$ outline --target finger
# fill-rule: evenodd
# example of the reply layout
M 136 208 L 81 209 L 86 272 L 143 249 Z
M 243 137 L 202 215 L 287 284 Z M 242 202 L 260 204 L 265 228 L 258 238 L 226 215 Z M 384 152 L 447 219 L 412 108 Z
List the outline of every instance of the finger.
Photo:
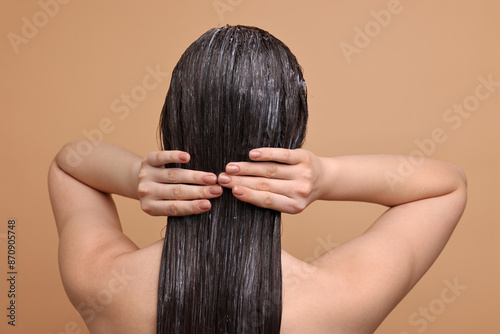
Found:
M 267 208 L 286 213 L 296 214 L 301 212 L 306 206 L 300 202 L 292 199 L 286 196 L 281 195 L 269 192 L 258 191 L 248 188 L 241 186 L 236 186 L 232 188 L 232 192 L 235 197 L 240 200 L 263 208 Z
M 181 183 L 188 184 L 211 185 L 216 184 L 217 180 L 217 176 L 213 173 L 176 168 L 159 168 L 151 172 L 154 173 L 153 179 L 157 182 L 164 183 Z
M 292 179 L 297 173 L 296 166 L 289 165 L 276 163 L 272 162 L 230 162 L 226 167 L 226 173 L 232 175 L 239 175 L 256 176 L 263 177 L 271 179 Z
M 211 205 L 210 201 L 205 199 L 206 200 L 182 201 L 155 201 L 150 203 L 147 207 L 143 207 L 143 211 L 153 216 L 180 216 L 196 214 L 200 214 L 208 211 L 211 209 Z
M 190 161 L 190 156 L 187 152 L 179 151 L 155 151 L 157 152 L 152 152 L 147 155 L 145 159 L 148 164 L 152 166 L 159 167 L 166 164 L 173 163 L 186 163 Z
M 151 192 L 156 200 L 183 200 L 206 199 L 215 198 L 221 196 L 223 191 L 222 187 L 220 185 L 206 186 L 194 186 L 181 184 L 171 185 L 162 185 L 156 184 L 157 189 L 155 191 L 154 188 Z
M 294 189 L 290 188 L 293 184 L 287 180 L 275 180 L 267 178 L 256 177 L 250 176 L 238 176 L 221 173 L 219 176 L 218 181 L 221 186 L 228 188 L 232 188 L 236 186 L 241 186 L 255 190 L 260 191 L 264 191 L 291 197 L 293 197 L 290 195 L 294 194 Z
M 274 148 L 262 148 L 254 149 L 249 152 L 249 156 L 252 160 L 257 161 L 275 161 L 279 162 L 293 165 L 302 162 L 307 155 L 306 151 L 300 149 L 290 150 L 292 149 Z

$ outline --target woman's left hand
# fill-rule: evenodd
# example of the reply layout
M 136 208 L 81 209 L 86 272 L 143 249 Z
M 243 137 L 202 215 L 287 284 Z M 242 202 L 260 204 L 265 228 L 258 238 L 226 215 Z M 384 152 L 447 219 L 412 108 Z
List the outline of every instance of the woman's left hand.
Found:
M 195 214 L 199 214 L 210 210 L 211 204 L 208 199 L 219 197 L 222 193 L 222 187 L 217 184 L 217 178 L 215 174 L 206 172 L 175 168 L 165 168 L 163 165 L 173 163 L 188 163 L 191 158 L 187 152 L 177 151 L 156 151 L 148 154 L 142 161 L 138 176 L 138 185 L 137 189 L 142 210 L 152 216 L 178 216 Z

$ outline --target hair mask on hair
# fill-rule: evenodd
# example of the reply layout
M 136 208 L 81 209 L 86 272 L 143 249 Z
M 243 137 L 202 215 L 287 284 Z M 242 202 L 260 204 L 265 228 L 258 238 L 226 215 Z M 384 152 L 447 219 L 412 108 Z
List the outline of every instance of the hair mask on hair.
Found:
M 218 174 L 224 171 L 225 165 L 232 161 L 249 161 L 248 154 L 251 149 L 263 147 L 299 148 L 303 143 L 308 116 L 306 90 L 301 69 L 296 59 L 287 46 L 267 32 L 257 28 L 241 26 L 226 26 L 209 30 L 190 46 L 181 57 L 172 74 L 171 82 L 160 120 L 160 137 L 163 150 L 183 150 L 191 155 L 190 163 L 166 166 L 206 171 Z M 168 218 L 160 270 L 158 295 L 157 333 L 232 333 L 280 333 L 282 302 L 280 212 L 257 207 L 238 200 L 227 189 L 220 197 L 212 200 L 212 208 L 209 212 L 198 215 Z

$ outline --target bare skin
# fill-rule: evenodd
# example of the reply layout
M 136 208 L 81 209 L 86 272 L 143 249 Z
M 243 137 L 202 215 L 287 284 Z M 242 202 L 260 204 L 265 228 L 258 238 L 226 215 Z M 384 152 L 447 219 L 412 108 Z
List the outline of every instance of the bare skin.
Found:
M 155 333 L 158 273 L 163 241 L 158 241 L 140 250 L 122 231 L 120 221 L 110 193 L 140 200 L 141 206 L 146 213 L 158 216 L 196 214 L 210 210 L 210 199 L 221 195 L 223 187 L 231 190 L 239 200 L 289 213 L 299 213 L 315 200 L 345 200 L 377 203 L 388 207 L 387 211 L 378 218 L 364 234 L 330 250 L 310 263 L 304 263 L 282 250 L 283 294 L 282 334 L 305 333 L 372 333 L 431 266 L 447 242 L 464 209 L 466 200 L 466 183 L 464 173 L 454 165 L 424 158 L 411 174 L 390 183 L 386 176 L 391 173 L 397 174 L 403 157 L 387 155 L 321 158 L 308 151 L 261 148 L 250 152 L 250 158 L 256 162 L 235 162 L 227 165 L 226 172 L 217 176 L 211 173 L 163 168 L 163 164 L 173 162 L 184 163 L 190 160 L 188 153 L 176 151 L 153 152 L 144 158 L 113 145 L 101 144 L 79 163 L 72 163 L 66 151 L 79 143 L 69 143 L 57 156 L 49 171 L 49 190 L 59 235 L 59 261 L 62 280 L 69 298 L 86 323 L 91 333 Z

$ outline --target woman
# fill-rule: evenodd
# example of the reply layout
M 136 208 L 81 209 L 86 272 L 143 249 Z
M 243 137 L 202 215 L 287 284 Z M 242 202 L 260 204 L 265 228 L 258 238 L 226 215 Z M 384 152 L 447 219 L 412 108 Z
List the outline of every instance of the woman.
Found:
M 163 150 L 141 157 L 114 145 L 100 144 L 77 165 L 70 163 L 68 155 L 79 143 L 69 143 L 59 152 L 49 170 L 49 190 L 60 238 L 59 257 L 62 280 L 70 300 L 84 318 L 90 333 L 372 333 L 429 268 L 445 245 L 462 213 L 466 203 L 466 184 L 464 174 L 458 167 L 442 162 L 421 158 L 410 175 L 400 173 L 401 156 L 381 155 L 322 158 L 300 148 L 304 138 L 307 115 L 306 88 L 299 65 L 289 48 L 268 33 L 257 28 L 230 26 L 209 30 L 186 50 L 173 72 L 160 123 Z M 330 250 L 310 263 L 302 262 L 280 249 L 280 212 L 299 213 L 315 200 L 345 200 L 371 202 L 387 206 L 388 210 L 362 235 Z M 147 214 L 169 216 L 165 238 L 141 250 L 122 233 L 120 222 L 110 193 L 140 200 L 142 208 Z

